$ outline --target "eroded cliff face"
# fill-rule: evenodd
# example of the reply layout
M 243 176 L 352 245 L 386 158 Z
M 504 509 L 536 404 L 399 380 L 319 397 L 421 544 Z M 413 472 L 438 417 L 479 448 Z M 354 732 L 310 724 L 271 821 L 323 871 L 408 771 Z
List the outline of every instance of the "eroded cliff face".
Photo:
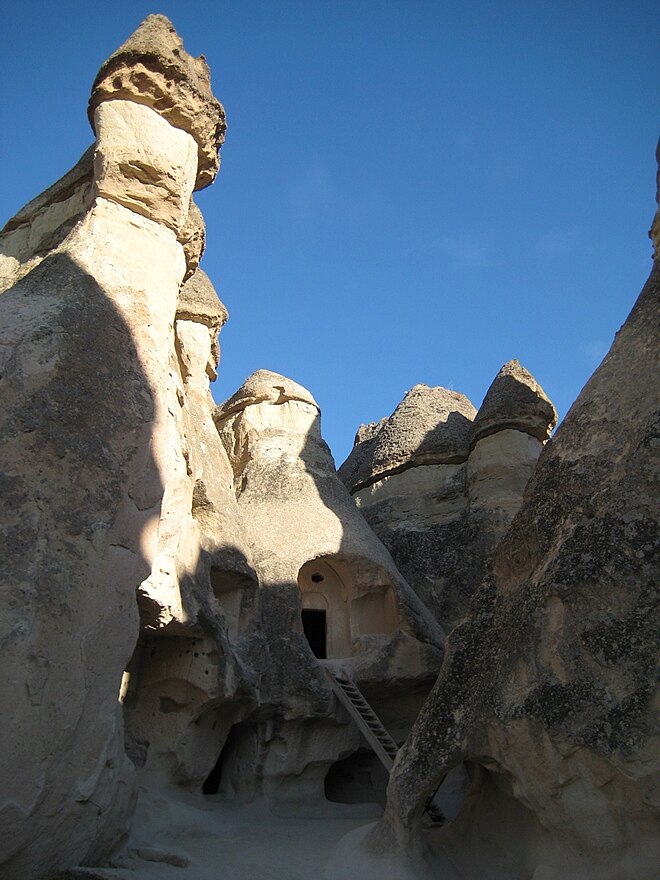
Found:
M 260 772 L 263 791 L 276 800 L 323 800 L 323 781 L 332 763 L 356 749 L 355 729 L 337 727 L 344 717 L 333 701 L 321 663 L 341 668 L 358 682 L 395 737 L 404 739 L 439 669 L 443 637 L 440 629 L 395 568 L 389 554 L 364 521 L 338 477 L 330 451 L 321 436 L 319 407 L 309 392 L 290 379 L 262 369 L 249 377 L 236 394 L 216 409 L 214 417 L 232 465 L 239 511 L 248 528 L 250 554 L 259 580 L 259 590 L 241 622 L 241 656 L 246 664 L 259 672 L 259 698 L 261 717 L 268 706 L 276 719 L 279 740 L 286 743 L 287 762 L 272 760 L 275 744 L 262 741 L 261 748 L 268 755 Z M 297 741 L 303 732 L 305 737 L 304 747 Z
M 390 551 L 399 570 L 447 632 L 467 611 L 472 596 L 484 577 L 488 558 L 522 503 L 523 492 L 557 417 L 554 407 L 529 372 L 516 361 L 506 363 L 493 382 L 478 412 L 465 396 L 452 390 L 418 385 L 409 392 L 389 418 L 358 430 L 353 450 L 338 472 L 369 524 Z
M 658 390 L 660 294 L 660 266 L 656 257 L 650 278 L 604 360 L 541 455 L 520 510 L 498 547 L 487 579 L 475 594 L 468 618 L 449 636 L 442 672 L 391 774 L 386 816 L 370 843 L 412 855 L 423 850 L 420 820 L 426 798 L 450 768 L 467 761 L 474 780 L 459 816 L 435 835 L 434 846 L 457 877 L 488 877 L 583 878 L 649 880 L 657 874 L 658 753 L 655 667 L 658 651 Z
M 320 435 L 318 407 L 308 391 L 287 378 L 262 370 L 250 377 L 233 397 L 212 412 L 208 396 L 208 375 L 214 364 L 208 349 L 214 334 L 199 316 L 222 320 L 200 269 L 182 287 L 177 308 L 176 349 L 182 374 L 187 466 L 195 477 L 186 495 L 198 531 L 183 541 L 188 525 L 178 505 L 164 506 L 159 527 L 163 559 L 140 589 L 144 629 L 128 672 L 125 706 L 129 755 L 146 773 L 240 803 L 264 796 L 275 811 L 320 810 L 325 803 L 325 778 L 334 764 L 359 749 L 359 735 L 335 700 L 322 664 L 339 664 L 374 697 L 396 736 L 403 741 L 440 668 L 442 633 L 397 572 L 388 554 L 360 516 L 338 478 L 329 451 Z M 185 547 L 199 547 L 197 567 L 183 565 Z M 321 630 L 308 624 L 307 613 L 322 617 Z
M 7 223 L 0 239 L 3 410 L 0 434 L 3 480 L 1 525 L 3 548 L 2 666 L 8 684 L 0 756 L 3 875 L 28 879 L 61 867 L 102 862 L 127 830 L 134 799 L 134 767 L 125 755 L 121 708 L 118 698 L 122 676 L 136 644 L 139 624 L 136 589 L 149 574 L 159 582 L 156 617 L 181 621 L 189 614 L 174 575 L 199 566 L 200 546 L 186 481 L 193 482 L 182 441 L 185 403 L 197 398 L 200 390 L 184 383 L 175 352 L 175 322 L 181 282 L 198 259 L 190 206 L 194 186 L 210 182 L 209 171 L 198 167 L 199 152 L 216 153 L 225 114 L 210 92 L 205 62 L 188 57 L 167 18 L 153 15 L 123 48 L 122 63 L 112 73 L 120 78 L 141 54 L 140 39 L 149 31 L 151 81 L 167 84 L 170 54 L 176 50 L 178 83 L 195 82 L 193 91 L 213 129 L 213 136 L 163 111 L 163 103 L 134 82 L 115 95 L 97 85 L 90 107 L 97 141 L 71 172 Z M 181 313 L 176 334 L 182 356 L 212 362 L 210 330 Z

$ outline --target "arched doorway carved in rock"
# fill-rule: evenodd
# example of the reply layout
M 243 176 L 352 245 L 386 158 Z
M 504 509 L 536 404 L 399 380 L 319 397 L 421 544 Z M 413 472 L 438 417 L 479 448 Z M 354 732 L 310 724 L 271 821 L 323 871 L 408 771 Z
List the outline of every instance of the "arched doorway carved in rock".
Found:
M 347 575 L 334 560 L 332 565 L 327 559 L 320 558 L 305 563 L 300 570 L 298 577 L 298 583 L 301 593 L 301 612 L 303 631 L 314 654 L 320 659 L 350 657 L 352 645 L 350 622 L 350 605 L 352 597 L 352 586 Z

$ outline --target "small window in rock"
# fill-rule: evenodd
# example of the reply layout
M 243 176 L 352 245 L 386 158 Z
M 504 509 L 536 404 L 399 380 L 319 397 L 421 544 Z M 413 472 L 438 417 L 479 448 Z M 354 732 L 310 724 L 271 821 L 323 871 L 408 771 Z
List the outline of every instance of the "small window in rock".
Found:
M 317 583 L 321 583 L 324 579 L 323 575 L 319 573 L 313 573 L 311 577 L 312 582 Z

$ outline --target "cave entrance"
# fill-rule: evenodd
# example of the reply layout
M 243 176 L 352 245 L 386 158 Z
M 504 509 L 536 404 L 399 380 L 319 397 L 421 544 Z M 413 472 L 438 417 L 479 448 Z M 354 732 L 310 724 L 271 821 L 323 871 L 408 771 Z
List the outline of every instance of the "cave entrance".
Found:
M 319 659 L 327 659 L 327 654 L 326 635 L 327 623 L 325 610 L 315 609 L 303 608 L 301 612 L 303 629 L 304 634 L 315 657 Z
M 215 764 L 202 785 L 202 793 L 206 795 L 220 795 L 223 799 L 249 802 L 255 795 L 255 772 L 258 761 L 257 757 L 258 747 L 257 725 L 249 722 L 239 722 L 231 727 Z
M 326 776 L 324 785 L 326 799 L 332 802 L 349 804 L 372 803 L 385 807 L 386 791 L 389 779 L 389 774 L 373 751 L 368 748 L 361 748 L 350 756 L 333 763 Z

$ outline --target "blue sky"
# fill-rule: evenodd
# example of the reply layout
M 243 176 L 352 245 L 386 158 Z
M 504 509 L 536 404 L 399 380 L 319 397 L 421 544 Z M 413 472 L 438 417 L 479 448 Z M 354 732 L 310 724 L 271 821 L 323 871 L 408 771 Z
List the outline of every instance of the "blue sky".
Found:
M 323 432 L 340 464 L 350 450 L 357 425 L 388 415 L 413 384 L 444 385 L 467 394 L 477 407 L 500 365 L 515 356 L 534 373 L 563 416 L 625 319 L 650 269 L 650 243 L 646 236 L 654 211 L 655 151 L 660 119 L 660 6 L 655 2 L 331 2 L 140 2 L 25 2 L 0 10 L 2 103 L 0 115 L 0 223 L 67 170 L 92 140 L 85 105 L 97 68 L 150 11 L 168 14 L 192 54 L 204 53 L 210 63 L 215 93 L 227 109 L 228 133 L 217 183 L 197 196 L 207 222 L 208 242 L 203 264 L 231 315 L 221 337 L 222 359 L 214 396 L 224 400 L 253 370 L 264 367 L 283 373 L 310 388 L 323 409 Z

